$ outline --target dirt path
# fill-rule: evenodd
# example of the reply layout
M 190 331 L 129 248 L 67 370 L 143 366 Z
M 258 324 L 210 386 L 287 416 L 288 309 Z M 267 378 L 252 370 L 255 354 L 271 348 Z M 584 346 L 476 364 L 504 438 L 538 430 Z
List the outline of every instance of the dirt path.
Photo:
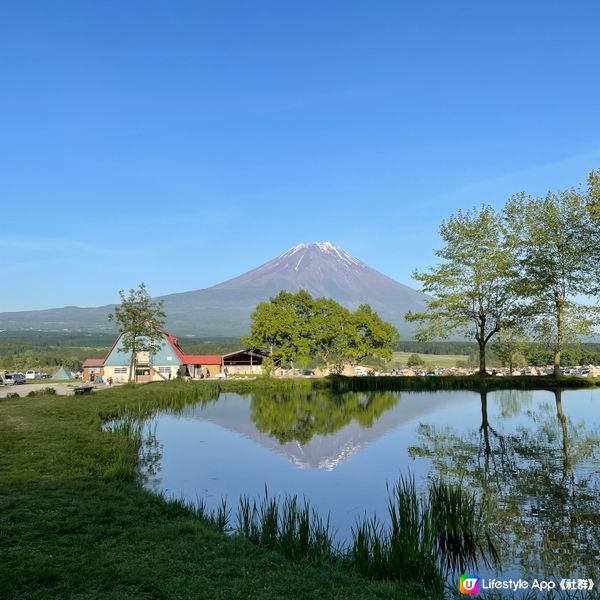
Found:
M 74 388 L 84 384 L 81 382 L 73 382 L 67 383 L 63 382 L 57 383 L 52 383 L 50 379 L 47 383 L 28 383 L 20 385 L 16 385 L 0 386 L 0 398 L 4 398 L 10 393 L 17 393 L 19 396 L 24 397 L 30 392 L 40 390 L 46 388 L 51 388 L 55 389 L 58 395 L 74 395 Z M 94 391 L 106 389 L 110 386 L 103 384 L 94 385 Z

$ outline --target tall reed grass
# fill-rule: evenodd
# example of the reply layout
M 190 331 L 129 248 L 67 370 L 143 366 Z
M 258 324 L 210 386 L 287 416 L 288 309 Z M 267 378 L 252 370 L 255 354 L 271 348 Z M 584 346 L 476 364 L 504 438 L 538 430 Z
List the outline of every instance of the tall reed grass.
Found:
M 258 503 L 247 496 L 242 496 L 239 501 L 235 533 L 244 536 L 260 546 L 280 551 L 291 559 L 307 558 L 331 558 L 335 555 L 333 537 L 330 530 L 329 519 L 323 520 L 310 505 L 306 499 L 300 502 L 297 496 L 277 497 L 270 497 L 266 486 L 264 498 Z
M 349 556 L 355 570 L 368 578 L 415 581 L 438 593 L 442 593 L 446 576 L 476 568 L 480 561 L 486 564 L 497 563 L 498 555 L 490 535 L 485 526 L 484 510 L 478 506 L 473 495 L 460 488 L 438 481 L 431 483 L 426 497 L 419 497 L 413 477 L 401 478 L 389 491 L 388 506 L 389 526 L 385 527 L 376 517 L 361 519 L 352 531 L 351 549 Z

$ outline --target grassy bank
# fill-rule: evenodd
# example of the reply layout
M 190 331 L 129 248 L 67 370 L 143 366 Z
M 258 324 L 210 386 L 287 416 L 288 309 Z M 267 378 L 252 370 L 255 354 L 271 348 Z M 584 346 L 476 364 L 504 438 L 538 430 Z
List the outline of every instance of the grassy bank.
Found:
M 266 550 L 241 537 L 224 536 L 214 525 L 199 519 L 181 503 L 168 502 L 144 490 L 134 477 L 138 445 L 125 431 L 103 432 L 102 417 L 141 413 L 214 395 L 217 386 L 211 384 L 203 386 L 172 383 L 106 390 L 89 398 L 54 396 L 0 400 L 0 577 L 3 598 L 297 598 L 385 598 L 414 599 L 428 596 L 390 582 L 370 582 L 333 561 L 320 564 L 310 560 L 290 561 L 278 552 Z

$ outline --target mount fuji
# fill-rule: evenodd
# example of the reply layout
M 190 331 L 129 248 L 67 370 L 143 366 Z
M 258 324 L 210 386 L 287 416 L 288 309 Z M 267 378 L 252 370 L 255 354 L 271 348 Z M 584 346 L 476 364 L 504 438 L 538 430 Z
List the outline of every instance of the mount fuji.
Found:
M 204 336 L 240 336 L 248 331 L 251 312 L 258 303 L 275 295 L 282 289 L 293 292 L 305 289 L 314 296 L 329 296 L 353 311 L 361 303 L 368 303 L 384 319 L 397 327 L 404 339 L 411 336 L 411 327 L 403 320 L 407 310 L 423 311 L 427 299 L 426 295 L 396 281 L 370 267 L 340 248 L 329 242 L 299 244 L 253 270 L 209 288 L 167 295 L 157 298 L 164 301 L 168 329 L 180 335 L 189 334 Z M 95 308 L 68 307 L 44 310 L 0 313 L 0 329 L 14 330 L 35 329 L 50 331 L 64 329 L 94 331 L 112 331 L 112 325 L 108 323 L 107 316 L 114 304 Z

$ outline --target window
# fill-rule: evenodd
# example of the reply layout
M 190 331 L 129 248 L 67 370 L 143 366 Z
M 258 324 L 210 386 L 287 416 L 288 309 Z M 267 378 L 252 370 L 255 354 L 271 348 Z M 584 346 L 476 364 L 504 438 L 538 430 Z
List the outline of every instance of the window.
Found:
M 116 374 L 123 374 L 127 373 L 128 370 L 127 367 L 115 367 L 114 372 Z
M 169 373 L 171 372 L 171 368 L 169 367 L 158 367 L 158 372 L 161 373 Z

